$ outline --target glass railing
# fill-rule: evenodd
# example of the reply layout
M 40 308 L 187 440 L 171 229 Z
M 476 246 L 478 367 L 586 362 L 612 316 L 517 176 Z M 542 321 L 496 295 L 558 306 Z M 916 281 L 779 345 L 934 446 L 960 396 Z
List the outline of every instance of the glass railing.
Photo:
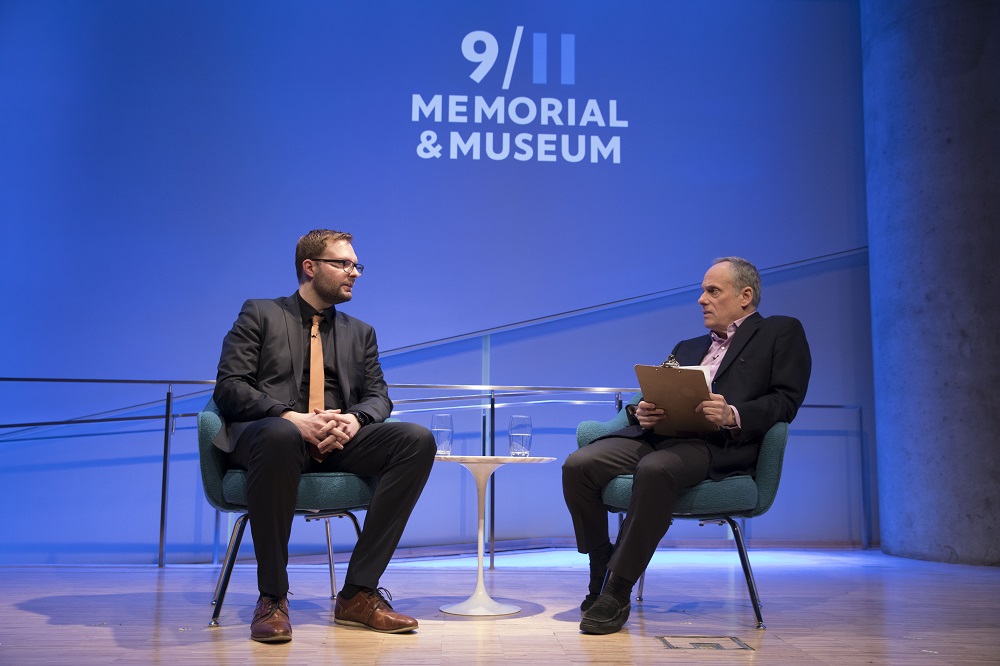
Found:
M 104 387 L 119 392 L 117 399 L 123 400 L 122 390 L 130 396 L 140 393 L 148 399 L 110 409 L 99 409 L 68 418 L 0 422 L 0 444 L 76 438 L 85 440 L 102 437 L 143 434 L 147 436 L 157 430 L 162 433 L 158 566 L 164 566 L 172 437 L 178 429 L 194 429 L 193 420 L 205 405 L 213 389 L 214 380 L 152 380 L 41 378 L 0 378 L 0 383 L 48 384 L 49 404 L 94 404 L 93 390 L 86 392 L 87 401 L 69 389 L 69 397 L 53 398 L 51 387 Z M 391 416 L 408 420 L 418 420 L 428 412 L 475 412 L 480 426 L 480 455 L 496 455 L 497 412 L 514 408 L 526 409 L 533 406 L 562 404 L 602 407 L 606 418 L 611 418 L 621 407 L 623 394 L 634 393 L 638 389 L 626 387 L 513 386 L 465 384 L 393 384 L 389 386 L 395 407 Z M 490 482 L 490 567 L 493 563 L 495 537 L 494 484 Z M 213 549 L 213 562 L 218 558 L 218 528 Z
M 28 443 L 69 439 L 86 441 L 98 438 L 141 434 L 148 440 L 161 432 L 161 437 L 158 566 L 164 566 L 172 436 L 180 429 L 196 430 L 194 419 L 207 402 L 215 384 L 214 380 L 155 380 L 32 378 L 0 378 L 0 386 L 18 385 L 17 393 L 26 392 L 24 387 L 43 386 L 47 403 L 80 409 L 81 415 L 61 419 L 33 418 L 47 409 L 31 411 L 27 419 L 8 419 L 0 425 L 0 444 Z M 505 432 L 505 425 L 498 422 L 498 416 L 550 405 L 578 405 L 588 407 L 587 418 L 609 419 L 621 409 L 624 400 L 639 390 L 633 387 L 520 386 L 475 384 L 391 384 L 390 389 L 394 404 L 393 417 L 428 423 L 432 413 L 449 412 L 466 421 L 466 429 L 478 430 L 479 455 L 497 455 L 497 431 Z M 860 496 L 861 546 L 867 549 L 872 539 L 869 476 L 861 407 L 857 405 L 807 405 L 802 410 L 845 410 L 855 414 L 856 424 L 846 435 L 858 442 L 856 464 L 861 473 Z M 492 480 L 489 489 L 489 520 L 490 566 L 493 566 L 495 535 L 494 484 Z M 218 558 L 219 519 L 216 511 L 215 543 L 213 547 L 213 562 Z M 121 406 L 106 410 L 99 405 L 113 401 Z

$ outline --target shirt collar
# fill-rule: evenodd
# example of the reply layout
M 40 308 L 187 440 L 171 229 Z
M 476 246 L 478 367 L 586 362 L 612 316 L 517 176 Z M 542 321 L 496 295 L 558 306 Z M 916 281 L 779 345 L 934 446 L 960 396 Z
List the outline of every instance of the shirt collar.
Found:
M 731 323 L 727 329 L 727 337 L 723 338 L 714 331 L 709 332 L 714 343 L 728 343 L 733 337 L 737 329 L 747 318 L 753 314 L 752 312 Z
M 304 323 L 311 323 L 315 314 L 322 314 L 328 324 L 332 324 L 334 316 L 336 312 L 334 305 L 321 312 L 317 310 L 302 297 L 300 292 L 296 291 L 296 296 L 298 300 L 300 312 Z

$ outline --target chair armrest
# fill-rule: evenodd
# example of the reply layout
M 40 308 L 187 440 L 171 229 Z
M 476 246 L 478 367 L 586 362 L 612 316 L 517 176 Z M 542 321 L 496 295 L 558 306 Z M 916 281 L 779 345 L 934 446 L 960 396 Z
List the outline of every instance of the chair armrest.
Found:
M 580 423 L 577 428 L 576 438 L 578 447 L 582 447 L 587 445 L 599 438 L 621 429 L 628 425 L 628 419 L 624 407 L 615 417 L 607 421 L 586 420 Z M 632 405 L 637 404 L 641 398 L 641 394 L 636 394 L 626 405 Z
M 223 422 L 214 401 L 211 398 L 203 410 L 199 412 L 197 416 L 198 434 L 200 439 L 206 442 L 211 443 L 221 430 L 223 426 Z
M 781 475 L 789 428 L 788 423 L 778 422 L 771 427 L 762 440 L 759 457 L 756 465 L 755 482 L 758 488 L 758 503 L 753 515 L 760 515 L 769 509 L 775 498 L 778 488 Z
M 224 499 L 223 482 L 227 469 L 225 454 L 212 443 L 215 438 L 223 427 L 223 422 L 214 401 L 210 398 L 204 408 L 197 414 L 200 469 L 204 491 L 209 504 L 217 509 L 225 511 L 237 511 L 243 508 L 229 503 Z

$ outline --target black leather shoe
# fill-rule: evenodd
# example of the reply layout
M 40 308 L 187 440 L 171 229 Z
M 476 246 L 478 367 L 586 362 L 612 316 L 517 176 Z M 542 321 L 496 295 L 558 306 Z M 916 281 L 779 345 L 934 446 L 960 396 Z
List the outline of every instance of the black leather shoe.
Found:
M 261 595 L 255 610 L 251 626 L 251 638 L 256 641 L 268 643 L 280 643 L 290 641 L 292 632 L 288 612 L 288 605 L 287 598 L 276 599 Z
M 594 604 L 599 597 L 599 593 L 588 592 L 585 598 L 582 602 L 580 606 L 580 610 L 584 612 L 588 611 Z
M 623 626 L 629 617 L 631 608 L 630 602 L 622 603 L 610 594 L 602 593 L 588 610 L 584 612 L 580 626 L 580 630 L 585 633 L 603 635 L 618 632 Z

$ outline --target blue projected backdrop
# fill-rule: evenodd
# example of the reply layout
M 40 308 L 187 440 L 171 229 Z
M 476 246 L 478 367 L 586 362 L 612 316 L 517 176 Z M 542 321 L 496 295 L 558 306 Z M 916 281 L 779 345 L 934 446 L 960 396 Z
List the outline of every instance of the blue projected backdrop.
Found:
M 10 375 L 213 376 L 220 342 L 245 298 L 286 295 L 294 291 L 293 247 L 298 235 L 315 226 L 353 231 L 360 260 L 369 267 L 345 310 L 376 325 L 383 350 L 459 335 L 699 282 L 709 259 L 721 254 L 745 254 L 763 268 L 865 246 L 858 20 L 854 2 L 649 2 L 5 2 L 0 13 L 0 154 L 3 296 L 27 310 L 55 302 L 73 327 L 72 346 L 52 361 L 30 353 L 4 361 Z M 14 326 L 3 335 L 29 352 L 64 335 Z M 152 359 L 125 329 L 138 312 L 161 353 Z

